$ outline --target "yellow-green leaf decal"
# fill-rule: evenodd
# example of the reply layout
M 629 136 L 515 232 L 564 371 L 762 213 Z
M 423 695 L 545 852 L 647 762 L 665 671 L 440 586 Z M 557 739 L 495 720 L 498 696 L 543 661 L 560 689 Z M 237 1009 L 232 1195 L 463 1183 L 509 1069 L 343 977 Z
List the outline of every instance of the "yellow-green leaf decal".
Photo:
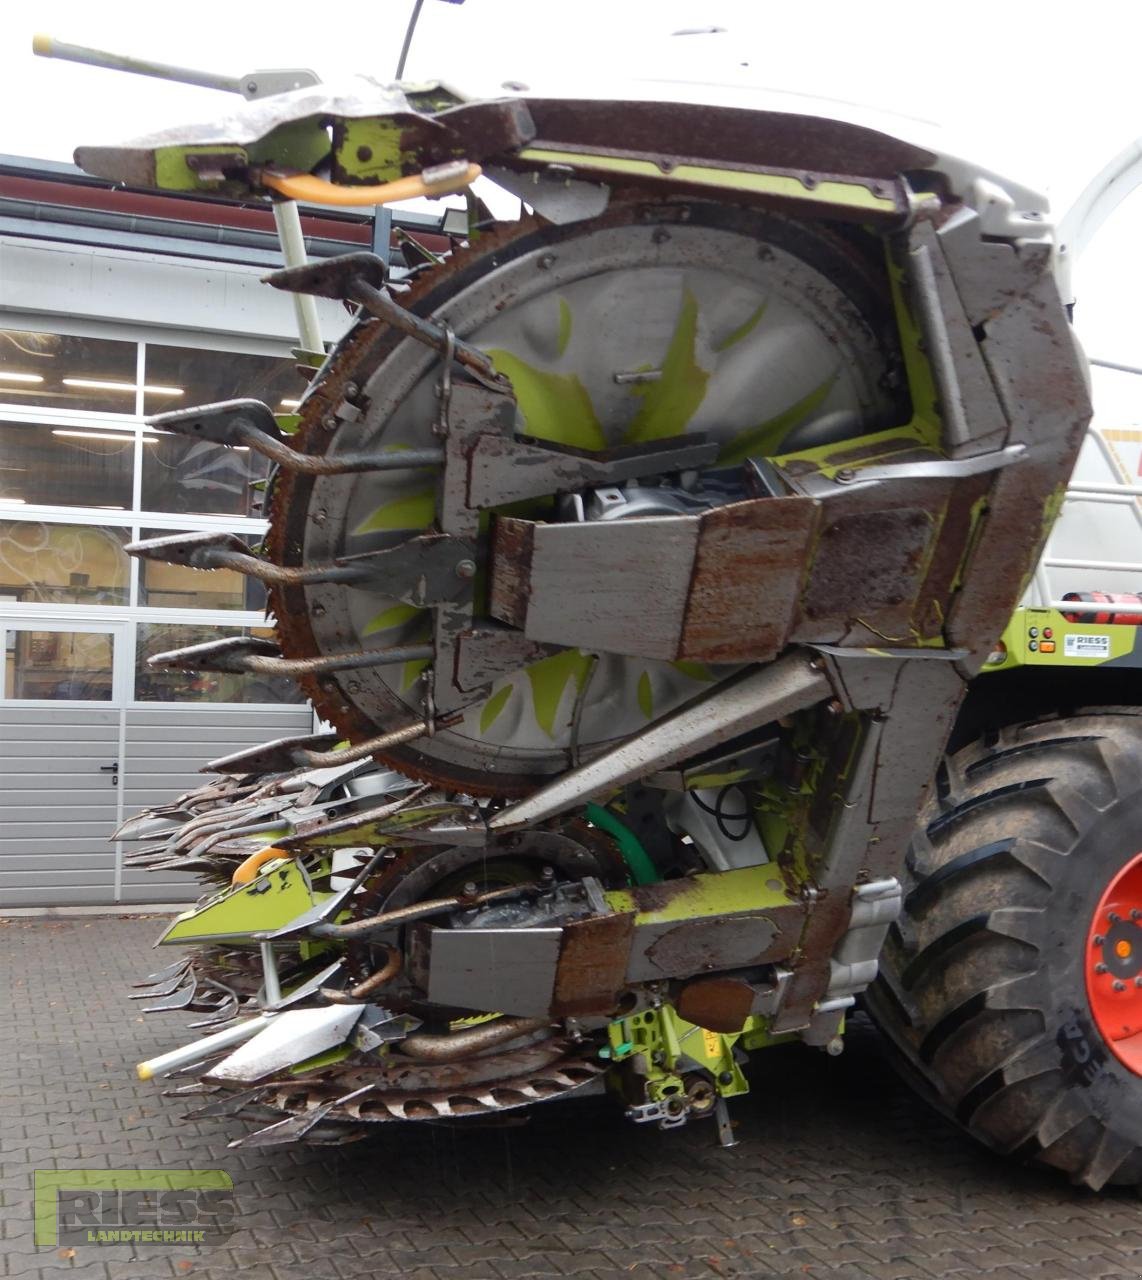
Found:
M 718 353 L 724 352 L 738 343 L 748 336 L 758 324 L 762 318 L 766 309 L 766 304 L 762 303 L 745 321 L 736 328 L 724 339 L 715 346 L 714 350 Z
M 751 456 L 774 456 L 791 430 L 819 408 L 832 390 L 837 375 L 833 373 L 805 396 L 781 413 L 754 428 L 749 428 L 726 445 L 719 456 L 719 462 L 723 464 L 739 463 Z
M 355 534 L 394 529 L 419 529 L 428 527 L 435 519 L 435 491 L 431 489 L 391 500 L 379 507 L 354 530 Z
M 686 288 L 677 322 L 661 371 L 661 377 L 655 382 L 636 384 L 632 389 L 642 397 L 642 404 L 627 430 L 624 443 L 631 445 L 681 435 L 704 398 L 709 373 L 698 365 L 695 356 L 698 315 L 697 298 Z
M 572 315 L 569 305 L 565 299 L 561 297 L 559 303 L 558 355 L 563 356 L 570 339 L 572 328 Z
M 486 733 L 502 713 L 513 692 L 513 687 L 509 683 L 490 697 L 485 703 L 480 716 L 479 724 L 481 733 Z
M 649 674 L 645 670 L 639 679 L 637 687 L 637 698 L 640 709 L 645 717 L 649 720 L 653 715 L 653 692 Z
M 406 692 L 414 685 L 429 664 L 430 659 L 422 659 L 408 662 L 403 665 L 402 675 L 401 693 Z
M 401 692 L 407 692 L 416 682 L 424 670 L 430 665 L 431 659 L 419 659 L 403 663 L 401 675 Z M 406 639 L 406 644 L 420 643 L 430 640 L 432 631 L 431 620 L 426 616 L 422 624 L 415 627 Z M 428 610 L 420 610 L 426 615 Z
M 535 716 L 538 724 L 550 737 L 555 738 L 555 718 L 566 687 L 574 680 L 577 691 L 581 691 L 594 660 L 593 655 L 574 650 L 567 650 L 535 663 L 525 669 L 531 686 Z
M 606 448 L 606 441 L 589 396 L 578 376 L 574 374 L 560 374 L 537 369 L 507 351 L 492 349 L 487 352 L 497 371 L 510 378 L 518 405 L 525 421 L 527 434 L 548 441 L 586 450 L 600 451 Z
M 671 662 L 671 666 L 681 674 L 693 680 L 704 682 L 711 682 L 715 680 L 715 676 L 704 663 L 682 660 Z
M 377 615 L 363 628 L 362 635 L 366 636 L 398 627 L 425 612 L 422 608 L 408 604 L 401 603 L 388 608 Z

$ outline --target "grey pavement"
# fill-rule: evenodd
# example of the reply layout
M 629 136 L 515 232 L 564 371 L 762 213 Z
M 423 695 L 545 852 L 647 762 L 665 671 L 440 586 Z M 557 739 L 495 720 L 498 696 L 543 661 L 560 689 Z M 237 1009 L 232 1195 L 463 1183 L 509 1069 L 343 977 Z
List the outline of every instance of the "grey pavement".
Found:
M 134 1079 L 133 1064 L 185 1040 L 188 1017 L 175 1013 L 142 1017 L 126 998 L 130 983 L 174 956 L 149 949 L 162 924 L 157 918 L 78 918 L 0 920 L 0 1277 L 68 1274 L 98 1280 L 163 1280 L 182 1276 L 256 1280 L 330 1280 L 395 1275 L 420 1280 L 514 1280 L 518 1277 L 840 1277 L 844 1280 L 928 1280 L 933 1277 L 1132 1278 L 1142 1276 L 1142 1205 L 1134 1191 L 1084 1192 L 1045 1171 L 1016 1167 L 984 1152 L 906 1092 L 883 1059 L 875 1032 L 857 1024 L 840 1059 L 790 1045 L 755 1056 L 751 1095 L 731 1107 L 740 1143 L 729 1151 L 717 1147 L 712 1122 L 699 1122 L 669 1134 L 629 1124 L 604 1100 L 539 1107 L 526 1124 L 503 1128 L 391 1126 L 374 1139 L 342 1148 L 228 1149 L 237 1122 L 221 1118 L 183 1122 L 188 1105 Z M 32 1171 L 78 1169 L 221 1169 L 233 1177 L 239 1211 L 237 1230 L 225 1243 L 210 1246 L 96 1245 L 36 1250 L 32 1237 Z

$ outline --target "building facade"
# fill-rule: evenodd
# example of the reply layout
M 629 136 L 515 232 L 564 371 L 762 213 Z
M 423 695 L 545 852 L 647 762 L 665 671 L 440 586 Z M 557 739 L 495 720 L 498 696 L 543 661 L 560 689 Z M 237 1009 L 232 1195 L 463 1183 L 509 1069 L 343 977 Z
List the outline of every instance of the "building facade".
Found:
M 251 395 L 289 413 L 305 385 L 290 354 L 297 335 L 290 298 L 258 283 L 280 261 L 269 211 L 117 190 L 64 166 L 0 161 L 0 632 L 4 661 L 0 698 L 0 908 L 49 905 L 167 902 L 194 896 L 189 878 L 132 872 L 109 835 L 123 818 L 200 784 L 203 762 L 264 740 L 311 731 L 313 715 L 290 680 L 150 671 L 147 657 L 209 638 L 263 632 L 267 625 L 261 586 L 232 572 L 205 573 L 129 558 L 123 547 L 139 537 L 223 529 L 256 544 L 265 528 L 260 502 L 266 462 L 257 454 L 166 436 L 144 425 L 144 416 L 171 408 Z M 367 219 L 323 213 L 303 220 L 314 257 L 369 246 L 377 231 Z M 330 302 L 321 311 L 326 338 L 335 339 L 346 324 L 346 311 Z

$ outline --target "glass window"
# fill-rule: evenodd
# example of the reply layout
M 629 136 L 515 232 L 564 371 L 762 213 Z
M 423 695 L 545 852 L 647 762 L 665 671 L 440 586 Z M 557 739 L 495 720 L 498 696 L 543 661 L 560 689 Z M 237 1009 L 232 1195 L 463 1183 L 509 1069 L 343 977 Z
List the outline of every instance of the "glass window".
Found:
M 169 409 L 194 406 L 237 398 L 252 398 L 264 401 L 276 412 L 289 412 L 290 406 L 281 404 L 283 399 L 296 401 L 306 385 L 292 360 L 228 352 L 186 348 L 147 343 L 145 352 L 144 405 L 147 415 Z
M 110 701 L 112 696 L 113 636 L 108 632 L 52 630 L 10 630 L 7 634 L 5 661 L 5 696 L 10 699 L 33 699 Z
M 149 702 L 299 703 L 305 701 L 296 683 L 288 677 L 191 672 L 148 669 L 147 659 L 156 654 L 230 636 L 251 635 L 272 639 L 274 633 L 268 628 L 222 628 L 206 624 L 196 625 L 157 623 L 139 623 L 138 630 L 135 687 L 135 700 Z
M 102 430 L 92 427 L 53 427 L 37 424 L 0 422 L 0 514 L 5 507 L 29 504 L 77 506 L 122 510 L 131 508 L 135 438 L 132 430 Z
M 266 594 L 261 582 L 228 569 L 217 569 L 207 572 L 140 558 L 139 603 L 146 607 L 260 611 L 265 608 Z M 142 538 L 173 536 L 172 530 L 146 529 L 142 531 Z M 257 538 L 248 538 L 248 542 L 256 542 Z
M 61 335 L 47 332 L 0 330 L 0 402 L 29 406 L 42 406 L 58 409 L 134 414 L 137 382 L 137 343 L 131 342 Z
M 129 597 L 129 560 L 123 548 L 130 536 L 126 529 L 0 519 L 0 603 L 26 603 L 127 605 Z
M 261 490 L 253 486 L 268 475 L 269 461 L 246 447 L 228 448 L 166 434 L 149 435 L 145 438 L 142 473 L 142 505 L 145 510 L 186 514 L 217 514 L 247 517 L 259 515 L 261 507 Z

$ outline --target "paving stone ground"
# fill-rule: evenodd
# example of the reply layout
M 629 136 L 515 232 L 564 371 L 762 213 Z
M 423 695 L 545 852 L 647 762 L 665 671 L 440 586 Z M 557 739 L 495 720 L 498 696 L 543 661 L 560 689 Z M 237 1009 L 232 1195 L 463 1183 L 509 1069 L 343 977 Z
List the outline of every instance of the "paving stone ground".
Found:
M 0 1277 L 70 1274 L 95 1280 L 164 1280 L 184 1276 L 252 1280 L 335 1280 L 398 1276 L 421 1280 L 514 1280 L 518 1277 L 839 1277 L 843 1280 L 928 1280 L 941 1277 L 1132 1278 L 1142 1277 L 1142 1203 L 1133 1191 L 1092 1195 L 1044 1172 L 1012 1166 L 981 1150 L 908 1094 L 885 1063 L 874 1031 L 857 1027 L 842 1058 L 790 1046 L 757 1056 L 751 1095 L 732 1107 L 740 1145 L 722 1151 L 708 1121 L 670 1133 L 628 1124 L 603 1100 L 541 1107 L 520 1127 L 485 1129 L 393 1125 L 377 1139 L 340 1149 L 229 1150 L 235 1121 L 179 1121 L 186 1104 L 134 1079 L 133 1063 L 177 1045 L 185 1035 L 185 1014 L 140 1015 L 126 999 L 129 983 L 174 956 L 149 950 L 159 919 L 85 918 L 0 920 Z M 32 1172 L 77 1168 L 222 1169 L 233 1177 L 239 1210 L 238 1228 L 226 1243 L 202 1247 L 81 1245 L 71 1257 L 32 1244 Z

